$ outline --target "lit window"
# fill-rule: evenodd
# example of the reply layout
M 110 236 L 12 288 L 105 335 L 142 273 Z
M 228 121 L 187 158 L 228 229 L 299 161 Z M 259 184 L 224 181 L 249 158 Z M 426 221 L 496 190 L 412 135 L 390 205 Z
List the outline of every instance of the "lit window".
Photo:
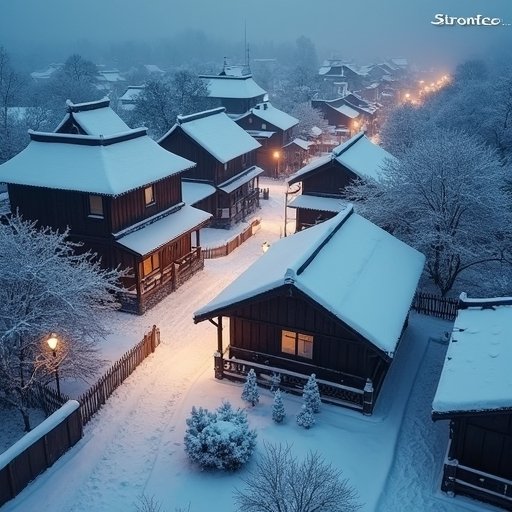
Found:
M 99 217 L 103 217 L 104 213 L 103 206 L 103 200 L 102 196 L 96 195 L 89 195 L 89 215 Z
M 149 206 L 155 203 L 154 194 L 154 189 L 152 185 L 145 188 L 144 190 L 145 206 Z
M 313 336 L 292 331 L 282 330 L 281 347 L 281 351 L 284 353 L 290 354 L 309 359 L 312 359 L 313 351 Z
M 145 278 L 147 276 L 159 268 L 159 253 L 155 253 L 150 256 L 144 259 L 143 262 L 143 274 Z

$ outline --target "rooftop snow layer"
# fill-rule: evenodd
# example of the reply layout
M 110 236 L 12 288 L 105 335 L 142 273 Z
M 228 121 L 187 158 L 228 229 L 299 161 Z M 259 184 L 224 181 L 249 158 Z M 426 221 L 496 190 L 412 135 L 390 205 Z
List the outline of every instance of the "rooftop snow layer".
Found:
M 130 127 L 108 106 L 101 108 L 72 112 L 66 117 L 56 130 L 57 132 L 70 115 L 75 121 L 87 135 L 99 136 L 100 135 L 106 136 L 130 130 Z
M 305 166 L 300 169 L 291 175 L 285 181 L 290 185 L 301 181 L 304 176 L 324 165 L 332 161 L 332 154 L 327 154 L 329 155 L 324 155 L 313 160 Z
M 187 204 L 192 205 L 212 195 L 216 192 L 216 188 L 210 184 L 191 181 L 182 180 L 181 186 L 182 190 L 182 197 L 183 201 Z
M 184 205 L 179 210 L 164 217 L 118 239 L 117 243 L 142 256 L 150 253 L 187 232 L 201 227 L 212 215 L 208 213 L 188 205 Z
M 356 118 L 360 115 L 359 114 L 356 110 L 352 108 L 347 105 L 342 105 L 338 107 L 331 107 L 335 110 L 348 117 L 352 119 Z
M 92 193 L 116 196 L 189 169 L 196 164 L 161 148 L 142 128 L 112 137 L 99 138 L 90 136 L 53 134 L 30 132 L 32 137 L 37 137 L 42 140 L 32 140 L 26 148 L 10 160 L 0 166 L 0 182 L 15 184 Z
M 226 163 L 235 158 L 258 148 L 261 146 L 257 141 L 225 114 L 224 109 L 216 109 L 199 114 L 187 116 L 178 116 L 178 124 L 182 130 L 221 163 Z M 166 139 L 167 134 L 160 139 Z
M 268 102 L 260 104 L 250 110 L 256 116 L 266 122 L 271 124 L 284 131 L 296 126 L 299 122 L 296 118 L 274 107 Z
M 288 203 L 288 207 L 331 212 L 335 212 L 337 213 L 343 210 L 347 207 L 347 201 L 336 198 L 316 196 L 304 194 L 301 194 L 294 198 Z
M 250 99 L 265 95 L 266 91 L 259 86 L 253 79 L 251 75 L 242 77 L 228 76 L 206 76 L 204 75 L 200 77 L 208 84 L 209 96 L 214 98 L 237 99 Z
M 140 86 L 129 86 L 122 96 L 119 99 L 122 101 L 136 101 L 138 98 L 143 92 L 145 88 L 146 87 L 142 85 Z
M 256 166 L 252 166 L 226 181 L 218 185 L 218 189 L 226 193 L 230 194 L 238 188 L 247 183 L 254 178 L 260 175 L 264 172 L 261 168 Z
M 343 211 L 331 219 L 278 241 L 244 273 L 227 287 L 213 300 L 195 313 L 195 321 L 204 320 L 238 303 L 290 283 L 359 333 L 375 346 L 392 357 L 401 334 L 423 267 L 425 259 L 423 255 L 354 212 L 349 204 Z
M 434 413 L 444 414 L 477 411 L 490 411 L 505 408 L 512 408 L 512 374 L 511 370 L 512 348 L 510 337 L 512 330 L 512 305 L 493 305 L 487 307 L 470 307 L 458 310 L 444 364 L 432 406 Z M 504 299 L 510 303 L 511 299 Z

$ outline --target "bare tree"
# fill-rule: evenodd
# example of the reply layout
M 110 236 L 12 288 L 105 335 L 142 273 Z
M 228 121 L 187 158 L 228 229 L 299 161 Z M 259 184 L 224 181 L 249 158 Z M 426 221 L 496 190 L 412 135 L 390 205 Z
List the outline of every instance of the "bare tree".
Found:
M 512 220 L 510 206 L 510 195 L 506 192 L 507 178 L 506 170 L 501 167 L 495 152 L 474 136 L 448 130 L 438 131 L 414 142 L 402 155 L 400 160 L 389 161 L 378 182 L 373 181 L 359 182 L 347 189 L 348 197 L 357 203 L 359 212 L 425 254 L 427 259 L 425 270 L 426 275 L 444 297 L 450 292 L 459 278 L 474 269 L 480 272 L 489 265 L 499 263 L 505 266 L 511 275 L 511 232 Z M 481 287 L 485 285 L 479 278 L 476 283 Z
M 107 332 L 103 322 L 102 314 L 117 308 L 115 293 L 119 291 L 118 280 L 124 273 L 114 270 L 102 269 L 91 253 L 74 253 L 78 245 L 67 241 L 67 233 L 59 233 L 48 228 L 37 229 L 34 222 L 25 221 L 20 216 L 13 216 L 0 225 L 0 399 L 17 408 L 23 416 L 26 431 L 31 430 L 27 410 L 29 393 L 35 384 L 49 382 L 58 364 L 60 375 L 85 378 L 94 374 L 101 363 L 96 347 L 98 339 L 104 337 Z M 55 358 L 45 342 L 51 333 L 56 333 L 61 341 Z
M 265 443 L 263 455 L 259 458 L 255 470 L 244 480 L 246 485 L 244 490 L 235 489 L 234 499 L 239 512 L 354 512 L 360 509 L 356 492 L 342 476 L 342 472 L 323 460 L 317 452 L 310 452 L 304 460 L 300 461 L 291 454 L 291 446 L 276 445 Z

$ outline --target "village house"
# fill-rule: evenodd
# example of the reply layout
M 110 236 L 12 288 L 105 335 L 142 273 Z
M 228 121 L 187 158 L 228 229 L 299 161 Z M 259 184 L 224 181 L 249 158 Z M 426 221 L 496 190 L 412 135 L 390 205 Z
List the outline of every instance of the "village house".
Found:
M 217 352 L 215 356 L 215 377 L 242 380 L 251 368 L 255 370 L 262 385 L 269 385 L 273 373 L 281 374 L 281 387 L 290 391 L 300 392 L 309 375 L 316 374 L 324 401 L 346 406 L 371 414 L 407 323 L 409 310 L 424 264 L 424 256 L 354 212 L 351 204 L 347 205 L 338 215 L 322 224 L 280 240 L 271 246 L 263 256 L 208 304 L 195 312 L 194 322 L 209 320 L 217 327 Z M 229 329 L 229 346 L 224 346 L 223 326 Z M 227 327 L 222 321 L 227 316 Z
M 247 217 L 259 207 L 259 177 L 264 171 L 256 165 L 256 150 L 261 146 L 258 142 L 226 115 L 225 108 L 222 107 L 186 116 L 178 116 L 176 124 L 159 140 L 159 144 L 167 150 L 197 163 L 195 167 L 189 169 L 182 174 L 186 181 L 187 194 L 191 203 L 212 214 L 211 227 L 228 228 Z
M 199 231 L 208 221 L 211 215 L 183 203 L 181 192 L 181 174 L 196 165 L 190 161 L 164 150 L 147 135 L 145 128 L 131 130 L 108 106 L 108 100 L 82 104 L 68 103 L 68 113 L 55 133 L 29 132 L 31 141 L 26 149 L 0 167 L 0 182 L 7 183 L 12 213 L 18 211 L 27 219 L 37 220 L 40 226 L 48 226 L 61 231 L 69 228 L 69 240 L 83 243 L 83 249 L 97 253 L 106 268 L 131 268 L 130 275 L 122 280 L 126 291 L 120 298 L 124 310 L 141 314 L 203 267 L 199 235 Z
M 357 68 L 355 65 L 347 63 L 339 59 L 327 59 L 321 66 L 318 73 L 324 83 L 324 90 L 327 85 L 327 92 L 332 97 L 336 97 L 343 96 L 348 90 L 352 91 L 361 89 L 367 78 L 366 73 Z
M 143 92 L 145 87 L 143 84 L 138 86 L 128 86 L 124 93 L 120 96 L 119 101 L 119 106 L 124 110 L 130 111 L 134 109 L 137 100 Z
M 302 230 L 332 217 L 345 208 L 346 204 L 344 189 L 357 179 L 379 179 L 379 174 L 388 160 L 395 158 L 379 146 L 370 141 L 363 131 L 337 147 L 328 155 L 320 157 L 302 168 L 287 179 L 288 186 L 301 183 L 301 194 L 293 196 L 286 206 L 296 209 L 296 231 Z
M 236 119 L 237 124 L 243 128 L 261 144 L 256 153 L 257 165 L 264 169 L 264 175 L 276 178 L 283 172 L 285 172 L 289 163 L 286 158 L 285 146 L 291 142 L 293 138 L 293 129 L 299 122 L 297 119 L 282 111 L 276 108 L 269 102 L 263 102 L 250 109 L 246 114 L 241 116 Z
M 468 298 L 465 294 L 461 294 L 458 313 L 454 325 L 439 382 L 432 406 L 432 416 L 434 420 L 448 420 L 450 424 L 450 437 L 444 465 L 442 488 L 446 492 L 464 495 L 487 502 L 507 510 L 512 510 L 512 374 L 509 367 L 512 357 L 512 345 L 509 340 L 512 329 L 512 298 Z

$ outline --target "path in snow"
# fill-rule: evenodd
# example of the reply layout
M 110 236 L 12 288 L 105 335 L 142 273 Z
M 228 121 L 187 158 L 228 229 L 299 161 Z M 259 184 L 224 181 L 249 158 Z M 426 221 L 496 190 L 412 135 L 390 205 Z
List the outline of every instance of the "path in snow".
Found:
M 174 430 L 173 419 L 175 405 L 198 378 L 210 367 L 213 373 L 213 355 L 216 345 L 216 330 L 209 322 L 193 325 L 193 312 L 211 299 L 262 254 L 261 243 L 266 240 L 272 243 L 277 239 L 282 228 L 283 200 L 282 184 L 270 181 L 271 197 L 262 203 L 265 220 L 260 231 L 229 256 L 221 259 L 205 261 L 205 271 L 198 274 L 142 317 L 119 313 L 112 316 L 112 330 L 127 335 L 148 330 L 154 323 L 160 327 L 162 344 L 125 382 L 109 399 L 108 406 L 103 408 L 85 428 L 83 439 L 15 499 L 5 505 L 5 512 L 12 510 L 18 511 L 53 510 L 60 512 L 131 510 L 146 486 L 159 451 L 166 447 L 166 434 Z
M 459 512 L 493 510 L 498 510 L 462 497 L 451 498 L 440 491 L 440 481 L 443 462 L 448 441 L 448 421 L 432 422 L 431 417 L 432 402 L 442 368 L 447 346 L 431 340 L 419 371 L 407 405 L 407 412 L 401 426 L 395 457 L 384 492 L 381 497 L 377 512 Z

